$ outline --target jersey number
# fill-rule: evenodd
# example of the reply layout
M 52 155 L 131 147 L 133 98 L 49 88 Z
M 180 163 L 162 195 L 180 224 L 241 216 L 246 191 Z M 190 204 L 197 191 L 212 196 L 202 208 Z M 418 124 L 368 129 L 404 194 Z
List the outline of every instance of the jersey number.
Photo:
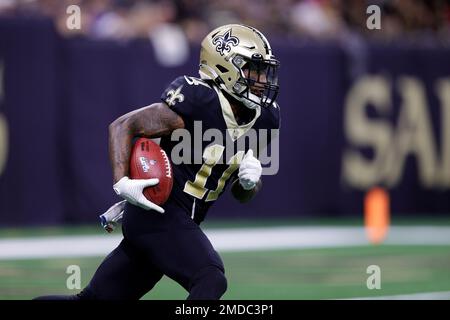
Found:
M 244 155 L 244 151 L 240 151 L 228 160 L 228 168 L 223 173 L 218 182 L 217 188 L 214 190 L 210 190 L 205 187 L 207 180 L 211 174 L 213 168 L 222 157 L 225 147 L 220 145 L 213 145 L 206 148 L 203 155 L 204 163 L 196 175 L 194 181 L 187 181 L 183 191 L 199 199 L 203 199 L 206 193 L 208 193 L 206 201 L 215 201 L 224 188 L 226 182 L 230 177 L 238 168 L 241 161 Z

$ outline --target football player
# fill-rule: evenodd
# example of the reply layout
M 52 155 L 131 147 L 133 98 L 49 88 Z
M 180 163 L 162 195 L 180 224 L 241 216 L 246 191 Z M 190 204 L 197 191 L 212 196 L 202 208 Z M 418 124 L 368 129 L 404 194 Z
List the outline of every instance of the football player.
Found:
M 188 299 L 219 299 L 227 289 L 227 282 L 221 258 L 199 226 L 210 207 L 231 182 L 231 193 L 241 202 L 248 202 L 261 188 L 262 168 L 252 149 L 240 150 L 221 163 L 217 160 L 226 154 L 226 142 L 212 144 L 207 141 L 201 143 L 203 162 L 173 164 L 174 183 L 170 197 L 164 205 L 158 206 L 143 196 L 143 189 L 158 184 L 158 179 L 134 180 L 129 178 L 129 165 L 133 139 L 137 137 L 161 138 L 160 146 L 170 155 L 177 142 L 171 140 L 170 136 L 174 130 L 183 128 L 194 135 L 194 122 L 201 121 L 203 130 L 216 128 L 236 145 L 250 129 L 278 129 L 280 120 L 279 114 L 280 110 L 275 100 L 279 91 L 277 72 L 279 65 L 265 36 L 254 28 L 244 25 L 232 24 L 217 28 L 207 35 L 201 44 L 199 78 L 181 76 L 174 80 L 163 93 L 160 102 L 131 112 L 120 117 L 109 125 L 109 145 L 115 192 L 125 200 L 110 208 L 114 217 L 123 213 L 122 225 L 123 241 L 104 259 L 86 288 L 76 295 L 67 297 L 47 296 L 40 299 L 140 299 L 165 275 L 176 281 L 189 292 Z M 195 152 L 193 142 L 191 155 Z

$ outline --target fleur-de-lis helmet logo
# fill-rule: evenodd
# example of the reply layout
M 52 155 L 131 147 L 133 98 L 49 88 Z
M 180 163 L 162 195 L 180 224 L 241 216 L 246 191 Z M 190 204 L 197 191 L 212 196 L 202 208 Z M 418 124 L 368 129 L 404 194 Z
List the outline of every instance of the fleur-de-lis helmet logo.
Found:
M 212 42 L 216 47 L 216 51 L 220 53 L 222 56 L 226 53 L 230 52 L 231 50 L 231 46 L 237 46 L 239 43 L 239 39 L 231 34 L 231 29 L 229 29 L 222 35 L 218 35 L 214 37 Z

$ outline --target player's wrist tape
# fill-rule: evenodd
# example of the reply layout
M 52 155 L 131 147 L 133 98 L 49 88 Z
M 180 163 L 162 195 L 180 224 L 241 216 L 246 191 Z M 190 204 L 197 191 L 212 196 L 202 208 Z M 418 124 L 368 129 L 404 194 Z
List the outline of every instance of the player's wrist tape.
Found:
M 247 191 L 251 190 L 255 188 L 257 183 L 242 181 L 240 181 L 240 184 L 243 189 Z
M 121 189 L 121 185 L 122 186 L 130 179 L 126 176 L 124 176 L 117 182 L 113 185 L 113 189 L 117 195 L 120 195 L 122 193 L 120 189 Z

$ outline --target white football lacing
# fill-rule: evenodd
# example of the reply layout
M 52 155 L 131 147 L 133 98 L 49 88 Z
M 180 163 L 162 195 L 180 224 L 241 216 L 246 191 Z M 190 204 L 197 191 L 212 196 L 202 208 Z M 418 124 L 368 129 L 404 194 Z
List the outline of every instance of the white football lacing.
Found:
M 161 152 L 165 162 L 166 173 L 166 177 L 171 178 L 172 176 L 172 172 L 170 162 L 166 153 L 163 149 L 160 149 L 160 153 Z

